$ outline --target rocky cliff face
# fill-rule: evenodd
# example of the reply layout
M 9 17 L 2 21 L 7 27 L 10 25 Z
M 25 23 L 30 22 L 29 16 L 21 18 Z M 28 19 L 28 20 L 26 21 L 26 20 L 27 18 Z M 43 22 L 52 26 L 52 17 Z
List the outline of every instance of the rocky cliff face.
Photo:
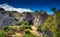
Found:
M 11 25 L 15 25 L 16 21 L 13 19 L 15 18 L 19 19 L 17 22 L 24 20 L 28 22 L 30 24 L 37 25 L 41 25 L 45 20 L 45 18 L 46 20 L 48 16 L 47 13 L 46 13 L 42 11 L 43 12 L 39 12 L 35 13 L 37 12 L 33 13 L 28 13 L 30 12 L 23 13 L 19 13 L 15 11 L 6 11 L 2 9 L 0 9 L 0 27 Z M 21 15 L 22 14 L 24 15 Z
M 15 23 L 13 16 L 11 12 L 7 11 L 0 11 L 0 27 L 12 25 L 14 25 L 14 21 Z
M 40 25 L 46 20 L 48 16 L 46 12 L 44 11 L 40 11 L 42 12 L 37 12 L 33 13 L 34 21 L 33 19 L 34 25 Z
M 37 25 L 41 25 L 48 17 L 47 13 L 44 11 L 39 12 L 29 13 L 28 12 L 24 13 L 25 15 L 24 16 L 24 20 L 28 22 L 30 24 Z

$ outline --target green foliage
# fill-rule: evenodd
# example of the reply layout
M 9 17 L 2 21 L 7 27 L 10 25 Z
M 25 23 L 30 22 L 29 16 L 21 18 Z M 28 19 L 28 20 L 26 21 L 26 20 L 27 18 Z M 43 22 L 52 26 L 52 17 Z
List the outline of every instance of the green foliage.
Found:
M 41 26 L 38 25 L 37 27 L 37 31 L 42 32 Z
M 46 33 L 45 37 L 49 37 Z
M 51 11 L 55 12 L 56 10 L 56 8 L 51 8 Z
M 22 16 L 24 15 L 20 13 L 21 18 Z
M 44 25 L 41 25 L 41 29 L 42 31 L 49 30 L 53 33 L 53 37 L 55 37 L 56 33 L 55 34 L 56 30 L 56 25 L 57 27 L 56 23 L 57 23 L 55 18 L 54 17 L 55 15 L 51 16 L 48 16 L 47 20 L 44 20 L 46 21 L 42 24 Z
M 60 31 L 56 33 L 56 37 L 60 37 Z
M 31 12 L 27 12 L 27 14 L 31 14 Z
M 24 34 L 23 37 L 40 37 L 35 35 L 34 35 L 30 33 L 31 34 Z
M 7 33 L 2 30 L 0 30 L 0 37 L 5 37 Z
M 6 32 L 10 32 L 8 31 L 12 30 L 11 27 L 7 26 L 2 29 Z
M 56 36 L 54 37 L 60 37 L 60 10 L 58 10 L 55 8 L 52 9 L 52 10 L 54 14 L 55 19 L 56 23 L 55 21 L 56 25 L 56 29 L 55 27 L 56 31 L 55 34 Z
M 19 21 L 21 22 L 18 22 L 17 26 L 18 24 L 18 26 L 23 25 L 28 25 L 28 22 L 24 21 Z
M 24 30 L 27 29 L 31 29 L 31 26 L 27 24 L 29 23 L 25 21 L 21 21 L 17 24 L 20 25 Z
M 27 25 L 23 25 L 21 26 L 24 30 L 27 29 L 31 29 L 31 26 Z
M 30 34 L 31 33 L 29 29 L 25 29 L 27 30 L 24 30 L 25 34 Z
M 23 21 L 18 22 L 22 25 L 28 25 L 28 23 L 29 22 Z
M 14 20 L 18 21 L 20 19 L 14 18 Z
M 54 14 L 52 15 L 54 16 L 48 16 L 47 20 L 45 20 L 43 24 L 41 26 L 37 26 L 37 31 L 43 32 L 48 29 L 48 30 L 52 31 L 53 35 L 53 37 L 60 37 L 60 10 L 56 10 L 56 8 L 52 8 L 51 10 L 52 10 Z M 20 28 L 17 27 L 20 26 L 25 33 L 23 36 L 24 37 L 39 37 L 35 35 L 34 35 L 30 32 L 31 28 L 31 25 L 27 24 L 29 23 L 25 21 L 21 21 L 17 24 L 18 25 L 13 28 L 9 26 L 5 27 L 1 30 L 0 31 L 0 37 L 4 37 L 7 36 L 5 35 L 9 33 L 13 34 L 13 33 L 18 31 Z M 16 20 L 18 22 L 19 19 L 15 18 L 13 19 Z M 27 12 L 27 14 L 31 14 L 31 12 Z M 45 37 L 50 37 L 47 35 L 45 35 Z M 23 16 L 21 13 L 20 16 Z M 37 10 L 36 12 L 38 12 Z M 17 35 L 16 37 L 18 37 Z

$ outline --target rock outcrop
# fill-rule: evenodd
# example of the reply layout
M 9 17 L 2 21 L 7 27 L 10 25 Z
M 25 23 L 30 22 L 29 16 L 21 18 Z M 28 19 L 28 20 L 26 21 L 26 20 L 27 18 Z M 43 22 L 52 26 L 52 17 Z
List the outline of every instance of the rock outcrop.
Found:
M 40 25 L 46 20 L 48 16 L 46 12 L 42 11 L 41 12 L 37 12 L 31 13 L 31 12 L 19 13 L 16 11 L 5 11 L 5 10 L 1 8 L 0 11 L 0 27 L 5 26 L 11 25 L 15 25 L 15 23 L 23 20 L 27 21 L 31 26 L 31 24 L 34 25 Z M 20 20 L 16 21 L 13 19 L 16 18 Z M 22 15 L 21 16 L 21 14 L 22 14 Z
M 40 11 L 42 12 L 37 12 L 33 13 L 34 21 L 33 19 L 34 25 L 40 25 L 46 20 L 48 16 L 46 12 L 44 11 Z
M 11 12 L 7 11 L 0 10 L 0 27 L 12 25 L 14 25 L 14 21 L 15 23 L 13 16 Z

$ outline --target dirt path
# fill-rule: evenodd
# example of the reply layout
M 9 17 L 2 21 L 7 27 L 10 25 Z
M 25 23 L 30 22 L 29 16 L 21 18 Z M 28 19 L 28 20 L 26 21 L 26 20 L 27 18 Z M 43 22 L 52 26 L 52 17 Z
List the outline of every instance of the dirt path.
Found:
M 37 27 L 34 25 L 30 28 L 32 28 L 31 33 L 38 36 L 42 37 L 42 34 L 37 31 Z

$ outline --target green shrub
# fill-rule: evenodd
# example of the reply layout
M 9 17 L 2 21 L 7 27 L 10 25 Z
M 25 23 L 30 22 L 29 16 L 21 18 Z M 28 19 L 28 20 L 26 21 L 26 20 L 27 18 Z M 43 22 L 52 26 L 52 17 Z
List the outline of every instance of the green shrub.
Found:
M 56 37 L 60 37 L 60 32 L 57 32 L 56 35 Z
M 27 14 L 33 14 L 31 12 L 27 12 Z
M 37 31 L 42 32 L 41 26 L 37 26 Z
M 12 28 L 11 27 L 7 26 L 2 29 L 6 32 L 8 32 L 12 30 Z
M 35 35 L 34 35 L 30 33 L 31 34 L 24 34 L 23 37 L 40 37 Z
M 2 30 L 0 30 L 0 37 L 5 37 L 7 33 Z
M 45 37 L 49 37 L 46 33 Z
M 38 37 L 40 36 L 33 35 L 30 31 L 30 29 L 28 29 L 24 30 L 25 34 L 22 36 L 25 37 Z
M 28 25 L 28 22 L 24 21 L 19 21 L 21 22 L 18 22 L 17 26 L 18 24 L 18 26 L 23 25 Z
M 20 14 L 21 18 L 23 15 L 24 14 Z
M 29 29 L 25 29 L 27 30 L 24 30 L 25 34 L 30 34 L 31 33 Z
M 28 22 L 26 21 L 21 21 L 20 23 L 23 25 L 28 25 Z
M 31 29 L 31 26 L 27 25 L 22 25 L 22 27 L 24 30 L 27 29 Z
M 20 19 L 14 18 L 15 21 L 18 21 Z

